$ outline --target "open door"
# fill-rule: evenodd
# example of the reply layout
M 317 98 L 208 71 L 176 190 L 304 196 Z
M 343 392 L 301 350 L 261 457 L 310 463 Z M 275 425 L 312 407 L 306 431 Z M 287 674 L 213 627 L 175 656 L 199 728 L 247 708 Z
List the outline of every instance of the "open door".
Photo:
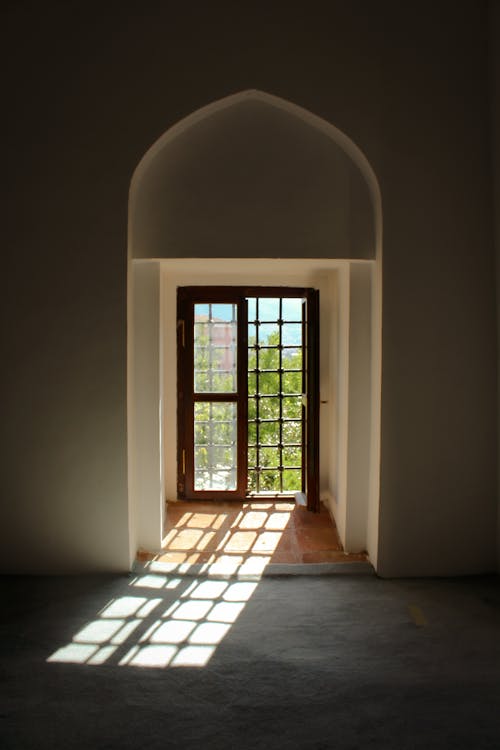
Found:
M 305 334 L 304 383 L 303 401 L 305 413 L 304 418 L 305 456 L 304 469 L 304 490 L 306 497 L 308 510 L 318 512 L 320 508 L 319 489 L 319 350 L 319 290 L 310 289 L 303 305 L 303 326 Z
M 278 497 L 289 498 L 301 491 L 306 495 L 309 510 L 318 511 L 319 378 L 318 292 L 312 289 L 276 287 L 224 287 L 183 287 L 178 290 L 178 497 L 184 499 L 240 500 L 246 497 L 261 498 Z
M 244 299 L 231 287 L 187 287 L 178 289 L 178 493 L 180 498 L 193 499 L 244 499 L 247 488 L 247 444 L 246 425 L 247 405 L 245 396 L 247 389 L 246 346 L 246 305 Z

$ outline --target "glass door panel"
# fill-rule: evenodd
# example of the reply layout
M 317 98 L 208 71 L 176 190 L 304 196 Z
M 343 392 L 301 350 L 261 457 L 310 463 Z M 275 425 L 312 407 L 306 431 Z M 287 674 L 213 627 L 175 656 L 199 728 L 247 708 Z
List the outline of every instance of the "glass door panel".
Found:
M 319 470 L 317 458 L 319 386 L 317 375 L 318 310 L 317 295 L 312 289 L 249 287 L 184 287 L 178 289 L 178 497 L 189 499 L 243 499 L 247 496 L 292 495 L 298 491 L 307 492 L 309 509 L 316 509 L 318 492 L 317 481 Z
M 303 333 L 302 310 L 303 297 L 257 296 L 248 298 L 248 400 L 248 441 L 251 448 L 248 455 L 249 492 L 257 494 L 291 494 L 302 489 L 303 481 L 303 415 L 302 398 L 303 374 Z
M 196 499 L 244 499 L 246 491 L 246 435 L 242 426 L 246 421 L 247 404 L 240 394 L 247 391 L 245 360 L 246 350 L 246 309 L 240 296 L 230 288 L 196 287 L 186 287 L 178 289 L 178 494 L 180 498 Z
M 194 305 L 194 393 L 220 393 L 237 391 L 237 304 L 226 304 L 199 303 Z
M 194 403 L 194 490 L 216 490 L 233 491 L 237 489 L 237 404 L 233 402 L 215 402 L 203 401 Z

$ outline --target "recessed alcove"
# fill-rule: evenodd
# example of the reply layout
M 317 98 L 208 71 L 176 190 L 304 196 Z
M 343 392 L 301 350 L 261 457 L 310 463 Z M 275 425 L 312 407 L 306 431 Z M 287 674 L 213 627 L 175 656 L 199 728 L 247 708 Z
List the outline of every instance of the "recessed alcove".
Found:
M 381 210 L 377 183 L 369 164 L 355 144 L 335 127 L 298 106 L 259 91 L 246 91 L 215 102 L 190 115 L 165 133 L 143 157 L 133 177 L 130 194 L 129 245 L 129 434 L 131 557 L 139 546 L 156 549 L 161 545 L 165 499 L 175 499 L 176 455 L 176 385 L 175 302 L 177 286 L 238 284 L 308 286 L 320 289 L 320 333 L 321 337 L 320 492 L 335 519 L 345 550 L 356 552 L 366 548 L 375 567 L 377 555 L 380 402 Z

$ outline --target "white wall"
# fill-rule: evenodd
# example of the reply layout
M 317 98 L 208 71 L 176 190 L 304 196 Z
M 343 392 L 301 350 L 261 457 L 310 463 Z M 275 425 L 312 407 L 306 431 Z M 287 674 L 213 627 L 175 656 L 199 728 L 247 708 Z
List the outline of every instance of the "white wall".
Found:
M 492 161 L 492 168 L 491 172 L 493 201 L 493 235 L 496 255 L 497 327 L 497 387 L 500 394 L 500 47 L 499 43 L 500 33 L 500 4 L 492 0 L 489 4 L 489 66 L 490 120 L 490 142 Z M 497 549 L 498 570 L 500 571 L 500 422 L 500 402 L 497 407 L 498 414 L 497 429 L 497 477 L 498 487 L 497 536 L 498 540 Z
M 163 525 L 163 499 L 164 495 L 163 480 L 161 415 L 161 375 L 162 371 L 160 317 L 160 265 L 156 262 L 133 261 L 131 265 L 133 302 L 133 324 L 129 342 L 132 352 L 132 388 L 130 393 L 129 409 L 131 416 L 129 442 L 129 485 L 130 501 L 134 508 L 133 522 L 135 523 L 134 536 L 138 548 L 154 550 L 161 548 Z
M 382 361 L 381 327 L 382 323 L 382 262 L 377 262 L 372 269 L 370 296 L 371 300 L 371 361 L 370 365 L 371 377 L 371 399 L 370 449 L 369 484 L 369 493 L 367 519 L 367 552 L 374 567 L 378 570 L 379 548 L 380 479 L 381 425 L 381 395 Z M 378 237 L 377 242 L 377 247 L 382 248 L 382 221 L 377 226 Z
M 126 569 L 129 561 L 126 466 L 126 294 L 127 198 L 132 173 L 152 142 L 202 106 L 254 86 L 298 104 L 348 134 L 362 148 L 377 175 L 383 197 L 384 239 L 383 279 L 384 293 L 380 479 L 380 506 L 371 517 L 370 534 L 382 575 L 443 575 L 491 571 L 496 564 L 498 487 L 497 474 L 497 350 L 493 226 L 500 212 L 492 205 L 488 106 L 497 107 L 498 97 L 486 79 L 487 4 L 476 0 L 397 3 L 391 0 L 363 4 L 332 0 L 311 12 L 305 5 L 269 3 L 235 16 L 231 2 L 199 4 L 194 15 L 190 4 L 154 3 L 143 14 L 132 3 L 113 4 L 8 3 L 3 16 L 6 72 L 3 88 L 5 143 L 3 174 L 9 200 L 2 225 L 4 287 L 0 299 L 2 326 L 2 370 L 0 567 L 2 571 Z M 498 58 L 498 3 L 490 2 L 490 32 Z
M 370 286 L 362 290 L 363 271 L 352 271 L 347 261 L 322 261 L 318 258 L 380 258 L 380 197 L 373 172 L 356 145 L 330 124 L 291 103 L 252 89 L 212 104 L 189 116 L 165 133 L 147 152 L 135 171 L 130 194 L 130 247 L 133 258 L 170 258 L 169 273 L 162 275 L 163 336 L 165 372 L 163 397 L 165 489 L 167 498 L 176 498 L 176 461 L 175 370 L 175 286 L 201 284 L 282 284 L 320 287 L 321 339 L 320 487 L 338 523 L 341 540 L 350 552 L 365 549 L 368 505 L 371 501 L 373 519 L 378 519 L 378 467 L 370 466 L 370 453 L 364 444 L 374 418 L 369 405 L 380 399 L 380 380 L 366 400 L 360 374 L 369 373 L 369 383 L 376 382 L 378 373 L 372 372 L 370 337 L 380 340 L 380 308 L 367 315 L 372 327 L 366 338 L 360 322 L 361 297 L 370 306 Z M 260 261 L 246 261 L 247 276 L 240 276 L 245 256 L 266 257 Z M 229 255 L 230 262 L 215 259 Z M 359 421 L 364 422 L 364 433 L 360 432 Z M 350 296 L 354 302 L 351 321 Z
M 330 361 L 329 370 L 337 375 L 331 382 L 330 398 L 333 405 L 331 420 L 332 447 L 334 451 L 329 468 L 328 500 L 331 511 L 336 523 L 341 541 L 345 545 L 347 534 L 347 498 L 349 406 L 349 320 L 350 296 L 349 267 L 343 264 L 336 274 L 331 274 L 329 281 L 331 298 L 337 303 L 332 320 L 332 338 L 329 350 Z
M 370 494 L 371 406 L 371 385 L 373 377 L 371 329 L 372 307 L 371 293 L 374 264 L 351 263 L 349 268 L 350 272 L 348 359 L 349 365 L 348 418 L 347 481 L 346 526 L 345 549 L 350 552 L 360 551 L 367 548 L 367 530 Z
M 377 441 L 372 439 L 372 414 L 378 403 L 378 394 L 372 392 L 372 384 L 377 381 L 377 357 L 378 339 L 376 325 L 378 310 L 373 306 L 372 290 L 376 264 L 352 262 L 340 265 L 338 273 L 330 277 L 330 295 L 335 304 L 332 319 L 329 352 L 329 369 L 334 375 L 331 381 L 333 410 L 332 443 L 333 448 L 329 465 L 329 503 L 345 550 L 349 552 L 368 550 L 371 562 L 376 566 L 377 554 L 376 542 L 368 536 L 369 513 L 377 514 L 377 472 L 372 472 L 378 449 Z M 375 487 L 371 483 L 375 476 Z M 370 501 L 373 506 L 370 512 Z
M 162 498 L 176 501 L 177 457 L 176 306 L 177 287 L 190 285 L 280 285 L 318 288 L 320 292 L 320 443 L 320 493 L 338 522 L 341 539 L 348 551 L 359 551 L 367 547 L 366 530 L 369 490 L 369 444 L 371 405 L 369 388 L 371 381 L 370 300 L 370 281 L 373 263 L 353 263 L 332 260 L 228 259 L 171 259 L 158 262 L 134 261 L 134 305 L 143 307 L 134 314 L 134 438 L 135 454 L 132 464 L 136 469 L 136 480 L 131 489 L 136 508 L 138 547 L 155 550 L 160 547 L 164 508 Z M 341 309 L 338 304 L 339 275 L 347 292 Z M 164 439 L 162 450 L 159 441 L 160 429 Z M 339 452 L 344 457 L 338 467 Z M 157 275 L 161 267 L 161 281 Z M 339 335 L 339 325 L 344 333 Z
M 375 254 L 374 213 L 362 155 L 350 141 L 332 126 L 291 104 L 263 92 L 245 91 L 208 106 L 179 123 L 156 142 L 142 160 L 134 176 L 131 209 L 131 241 L 134 257 L 147 258 L 176 257 L 304 257 L 373 258 Z

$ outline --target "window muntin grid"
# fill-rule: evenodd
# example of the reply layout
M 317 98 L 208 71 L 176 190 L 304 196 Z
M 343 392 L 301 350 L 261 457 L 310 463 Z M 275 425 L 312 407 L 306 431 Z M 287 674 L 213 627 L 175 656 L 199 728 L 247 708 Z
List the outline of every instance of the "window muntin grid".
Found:
M 194 308 L 194 393 L 235 393 L 237 389 L 237 305 L 233 303 L 195 303 Z
M 237 404 L 233 402 L 220 402 L 201 401 L 194 404 L 194 490 L 235 490 L 237 482 Z
M 302 490 L 302 413 L 302 377 L 303 347 L 302 298 L 269 298 L 253 297 L 247 299 L 248 305 L 248 491 L 255 493 L 287 493 Z

